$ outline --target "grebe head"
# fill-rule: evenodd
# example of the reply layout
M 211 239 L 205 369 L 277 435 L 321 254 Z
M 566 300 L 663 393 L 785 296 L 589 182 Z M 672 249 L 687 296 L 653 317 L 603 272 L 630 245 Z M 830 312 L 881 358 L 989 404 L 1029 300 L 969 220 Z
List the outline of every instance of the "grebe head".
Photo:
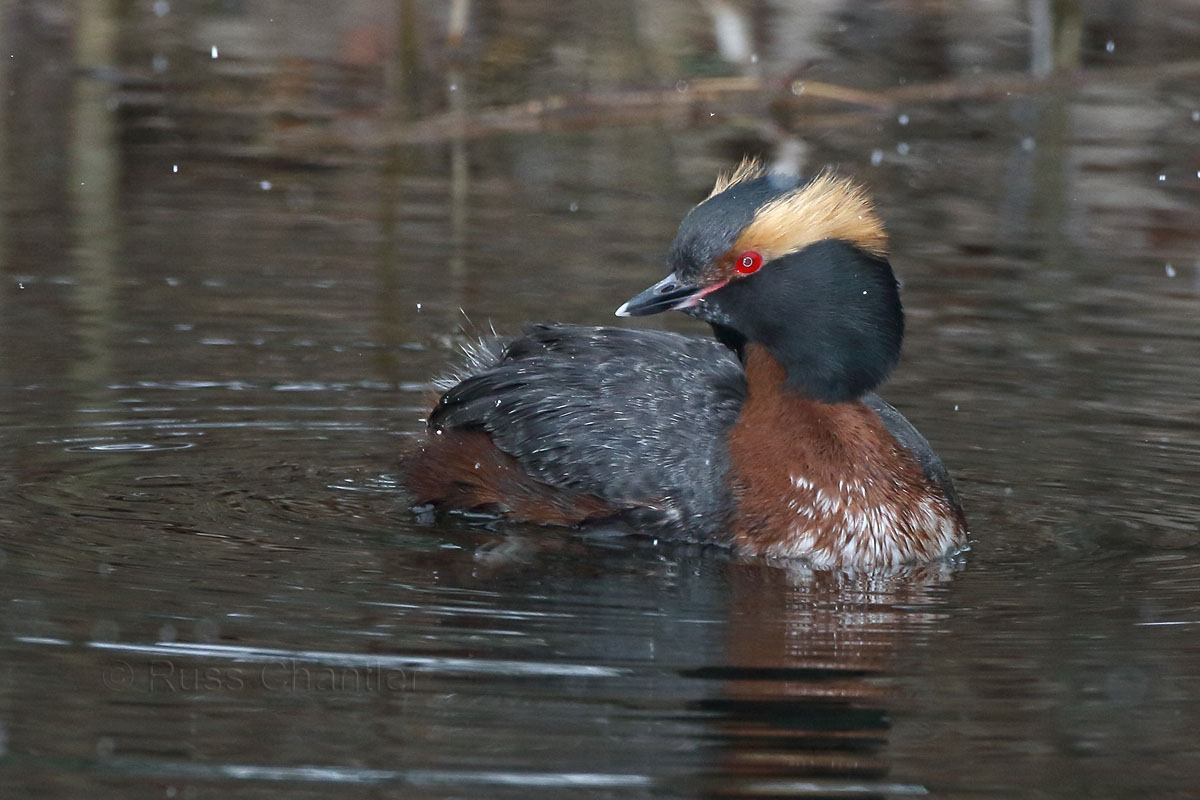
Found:
M 638 316 L 676 309 L 710 323 L 719 339 L 740 354 L 747 343 L 761 344 L 787 371 L 786 387 L 800 395 L 825 402 L 842 402 L 856 399 L 882 382 L 898 360 L 903 334 L 903 314 L 895 278 L 886 255 L 887 237 L 866 193 L 852 182 L 826 173 L 804 183 L 795 176 L 772 172 L 749 160 L 719 180 L 708 198 L 690 211 L 681 224 L 670 253 L 671 274 L 618 308 L 618 316 Z

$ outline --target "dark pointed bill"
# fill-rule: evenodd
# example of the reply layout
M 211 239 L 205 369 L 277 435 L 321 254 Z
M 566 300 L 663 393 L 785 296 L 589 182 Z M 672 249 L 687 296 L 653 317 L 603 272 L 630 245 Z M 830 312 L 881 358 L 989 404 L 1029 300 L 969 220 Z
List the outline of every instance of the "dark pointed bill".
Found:
M 622 317 L 643 316 L 688 306 L 688 301 L 705 292 L 705 287 L 683 284 L 673 273 L 635 296 L 616 310 L 615 314 Z

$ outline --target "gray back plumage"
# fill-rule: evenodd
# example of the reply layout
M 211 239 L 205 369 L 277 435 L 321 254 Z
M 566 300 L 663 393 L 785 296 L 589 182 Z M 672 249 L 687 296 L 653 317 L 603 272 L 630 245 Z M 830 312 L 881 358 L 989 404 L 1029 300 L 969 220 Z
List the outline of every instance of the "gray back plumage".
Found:
M 591 494 L 615 506 L 643 506 L 636 516 L 637 524 L 677 525 L 702 539 L 716 538 L 724 529 L 733 500 L 725 479 L 730 467 L 725 437 L 735 421 L 745 396 L 744 374 L 734 355 L 715 341 L 666 332 L 557 325 L 534 325 L 516 340 L 479 345 L 471 356 L 473 373 L 448 391 L 430 417 L 430 426 L 474 428 L 488 432 L 498 448 L 514 457 L 531 476 L 550 485 Z

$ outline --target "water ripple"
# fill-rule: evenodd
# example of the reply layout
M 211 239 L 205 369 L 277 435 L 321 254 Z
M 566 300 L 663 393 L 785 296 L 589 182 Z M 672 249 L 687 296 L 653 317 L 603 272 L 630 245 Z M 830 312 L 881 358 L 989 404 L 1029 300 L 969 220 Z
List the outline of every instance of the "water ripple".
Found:
M 161 643 L 146 645 L 93 641 L 86 645 L 96 649 L 150 655 L 219 658 L 252 663 L 272 663 L 280 661 L 304 661 L 331 666 L 402 671 L 421 668 L 445 674 L 607 678 L 626 676 L 631 671 L 621 667 L 495 659 L 477 659 L 413 655 L 383 656 L 349 653 L 188 643 Z

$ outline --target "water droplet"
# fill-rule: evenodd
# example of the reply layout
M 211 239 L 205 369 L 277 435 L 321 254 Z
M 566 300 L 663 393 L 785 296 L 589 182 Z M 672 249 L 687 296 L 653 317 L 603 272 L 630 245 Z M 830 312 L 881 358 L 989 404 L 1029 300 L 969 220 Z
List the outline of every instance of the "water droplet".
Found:
M 579 204 L 573 201 L 569 205 L 569 211 L 573 213 L 579 211 Z
M 172 167 L 172 173 L 178 173 L 179 168 L 177 164 L 173 164 Z
M 791 86 L 791 90 L 794 95 L 802 95 L 805 90 L 805 85 L 803 81 L 796 80 L 792 82 Z
M 456 83 L 451 83 L 448 88 L 448 91 L 453 92 L 457 91 L 457 87 L 458 88 Z
M 264 181 L 260 181 L 260 188 L 265 191 L 271 190 L 272 185 L 271 181 L 267 180 L 262 180 Z
M 909 116 L 906 114 L 900 114 L 897 120 L 900 126 L 907 126 L 909 122 Z
M 959 405 L 957 404 L 955 404 L 953 408 L 956 413 L 959 409 Z
M 872 151 L 870 159 L 871 166 L 877 166 L 881 164 L 885 155 L 881 149 L 877 149 Z
M 416 303 L 415 305 L 416 309 L 419 313 L 422 309 L 422 303 Z
M 1114 52 L 1115 48 L 1115 41 L 1109 39 L 1105 46 L 1106 51 L 1110 53 Z
M 1159 174 L 1158 177 L 1158 181 L 1161 182 L 1165 182 L 1167 176 L 1164 174 Z
M 907 155 L 910 149 L 909 144 L 902 142 L 897 145 L 897 151 L 899 155 Z
M 1176 277 L 1176 270 L 1170 262 L 1165 265 L 1165 273 L 1167 277 L 1172 278 Z
M 218 59 L 218 49 L 216 45 L 211 46 L 211 59 Z
M 161 18 L 167 15 L 170 10 L 170 3 L 166 0 L 156 0 L 153 5 L 153 11 L 156 16 Z

